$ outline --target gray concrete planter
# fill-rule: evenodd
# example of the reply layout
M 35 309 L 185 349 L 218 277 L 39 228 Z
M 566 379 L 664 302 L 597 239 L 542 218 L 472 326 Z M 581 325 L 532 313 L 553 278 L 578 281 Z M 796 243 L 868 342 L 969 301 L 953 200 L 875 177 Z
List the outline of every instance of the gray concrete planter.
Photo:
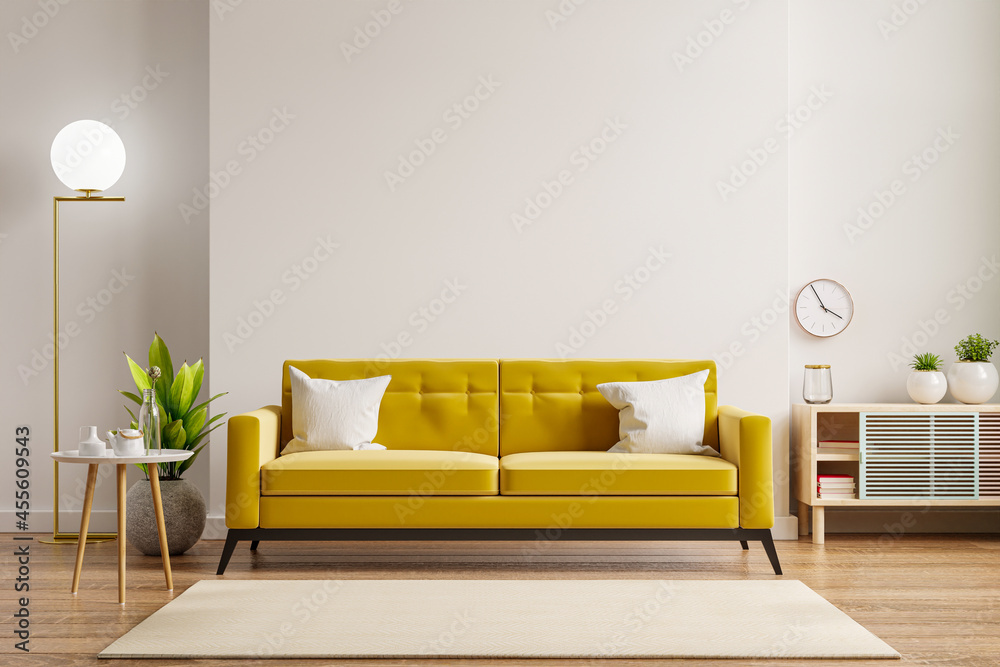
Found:
M 199 541 L 206 525 L 207 509 L 205 501 L 199 489 L 186 480 L 160 481 L 160 487 L 170 556 L 181 555 Z M 126 535 L 128 543 L 147 555 L 160 556 L 160 549 L 149 480 L 140 480 L 128 489 L 126 496 Z

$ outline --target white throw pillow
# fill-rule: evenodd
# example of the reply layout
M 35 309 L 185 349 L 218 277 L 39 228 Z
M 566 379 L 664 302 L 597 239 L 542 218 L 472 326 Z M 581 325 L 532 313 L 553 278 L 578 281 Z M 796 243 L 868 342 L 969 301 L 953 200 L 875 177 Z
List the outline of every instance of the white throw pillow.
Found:
M 693 374 L 664 380 L 641 382 L 613 382 L 596 385 L 598 390 L 619 412 L 619 436 L 621 440 L 608 451 L 619 453 L 655 453 L 719 455 L 714 449 L 703 444 L 705 424 L 705 397 L 704 386 L 709 374 L 708 369 Z
M 392 376 L 385 376 L 356 380 L 339 381 L 311 378 L 297 368 L 289 366 L 292 398 L 292 426 L 293 438 L 281 453 L 288 454 L 306 451 L 335 450 L 346 450 L 370 448 L 377 431 L 380 403 Z

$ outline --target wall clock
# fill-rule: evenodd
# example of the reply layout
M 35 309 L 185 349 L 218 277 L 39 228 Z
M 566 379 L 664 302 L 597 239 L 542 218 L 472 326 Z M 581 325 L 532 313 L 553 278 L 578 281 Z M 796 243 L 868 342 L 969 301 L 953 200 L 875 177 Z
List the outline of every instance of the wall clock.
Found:
M 795 317 L 799 325 L 806 333 L 823 338 L 835 336 L 845 330 L 852 320 L 854 309 L 853 300 L 849 292 L 842 284 L 830 279 L 817 279 L 806 284 L 798 293 L 794 301 Z

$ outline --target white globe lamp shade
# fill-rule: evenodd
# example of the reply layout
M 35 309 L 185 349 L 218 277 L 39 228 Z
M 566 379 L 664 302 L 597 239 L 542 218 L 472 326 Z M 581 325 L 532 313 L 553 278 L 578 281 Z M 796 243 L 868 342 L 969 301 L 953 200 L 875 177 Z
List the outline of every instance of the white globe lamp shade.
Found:
M 107 190 L 117 182 L 124 170 L 126 159 L 125 148 L 120 138 L 114 130 L 106 124 L 93 120 L 81 120 L 68 124 L 56 135 L 51 148 L 51 161 L 55 173 L 61 182 L 71 189 L 89 193 Z

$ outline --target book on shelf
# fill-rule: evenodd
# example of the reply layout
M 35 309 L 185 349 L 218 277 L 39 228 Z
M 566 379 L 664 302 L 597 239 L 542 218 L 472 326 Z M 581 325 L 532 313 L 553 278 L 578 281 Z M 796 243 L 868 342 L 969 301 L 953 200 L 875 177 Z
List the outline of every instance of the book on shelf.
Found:
M 850 475 L 838 474 L 821 474 L 817 476 L 817 497 L 823 499 L 856 499 L 855 491 L 856 487 L 854 477 Z

